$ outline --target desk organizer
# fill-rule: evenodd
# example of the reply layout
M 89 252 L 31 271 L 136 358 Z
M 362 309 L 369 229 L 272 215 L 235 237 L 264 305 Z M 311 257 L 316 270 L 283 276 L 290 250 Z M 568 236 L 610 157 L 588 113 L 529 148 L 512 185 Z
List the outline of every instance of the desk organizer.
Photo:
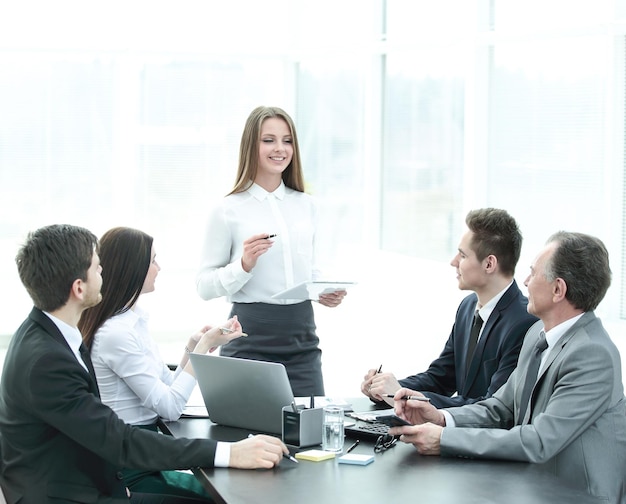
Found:
M 318 445 L 322 443 L 323 408 L 299 409 L 297 414 L 290 405 L 282 408 L 282 440 L 286 444 L 298 447 L 304 447 Z

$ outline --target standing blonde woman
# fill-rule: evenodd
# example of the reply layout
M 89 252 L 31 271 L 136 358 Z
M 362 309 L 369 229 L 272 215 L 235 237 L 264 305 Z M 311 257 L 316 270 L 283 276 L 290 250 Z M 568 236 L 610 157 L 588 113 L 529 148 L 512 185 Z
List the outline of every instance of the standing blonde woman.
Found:
M 206 228 L 201 266 L 197 279 L 197 291 L 204 300 L 225 296 L 232 303 L 231 318 L 236 315 L 250 337 L 232 341 L 222 347 L 220 355 L 278 362 L 285 364 L 295 396 L 324 395 L 321 356 L 311 300 L 273 299 L 272 295 L 305 281 L 315 280 L 320 274 L 315 265 L 316 210 L 313 198 L 304 192 L 304 182 L 295 125 L 289 115 L 279 107 L 258 107 L 248 116 L 241 140 L 238 171 L 233 189 L 210 214 Z M 339 306 L 346 291 L 320 295 L 319 304 L 331 307 Z

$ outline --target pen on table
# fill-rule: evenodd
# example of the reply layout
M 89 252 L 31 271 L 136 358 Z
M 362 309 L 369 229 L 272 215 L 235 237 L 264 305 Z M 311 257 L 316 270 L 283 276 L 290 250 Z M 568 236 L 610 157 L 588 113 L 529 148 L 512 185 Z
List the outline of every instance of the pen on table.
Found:
M 224 327 L 220 327 L 220 332 L 221 330 L 222 334 L 226 334 L 234 332 L 232 329 Z M 244 337 L 246 337 L 249 335 L 246 333 L 242 333 L 243 338 Z
M 430 398 L 422 396 L 404 396 L 400 398 L 403 400 L 414 400 L 426 402 L 430 402 Z M 383 394 L 383 397 L 393 398 L 396 396 L 393 394 Z
M 287 458 L 293 462 L 298 463 L 300 462 L 296 459 L 296 458 L 289 454 L 289 455 L 283 453 L 283 457 L 286 458 Z M 254 434 L 250 433 L 249 435 L 248 433 L 248 438 L 253 438 L 254 436 Z
M 346 453 L 350 453 L 352 451 L 359 445 L 360 441 L 358 438 L 346 451 Z

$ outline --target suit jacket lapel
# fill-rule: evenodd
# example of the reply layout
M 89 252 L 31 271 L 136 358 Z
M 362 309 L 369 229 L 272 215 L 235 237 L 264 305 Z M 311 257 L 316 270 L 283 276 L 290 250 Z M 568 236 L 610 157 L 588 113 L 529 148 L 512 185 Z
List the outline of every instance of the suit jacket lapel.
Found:
M 548 350 L 549 353 L 542 367 L 539 372 L 537 383 L 539 382 L 554 361 L 559 355 L 568 342 L 570 341 L 582 326 L 586 325 L 596 317 L 592 312 L 587 312 L 569 329 L 565 333 L 557 342 L 556 345 Z
M 594 313 L 588 312 L 583 315 L 557 342 L 552 348 L 548 349 L 548 355 L 540 370 L 536 381 L 530 396 L 530 406 L 527 410 L 526 419 L 527 422 L 530 417 L 534 404 L 536 390 L 553 363 L 564 349 L 567 344 L 575 335 L 582 326 L 585 325 L 595 317 Z
M 37 308 L 33 308 L 29 316 L 33 321 L 42 326 L 47 333 L 54 339 L 63 345 L 68 351 L 74 355 L 69 345 L 57 326 L 50 318 Z M 90 382 L 90 387 L 93 393 L 99 397 L 100 397 L 95 372 L 88 350 L 84 355 L 82 351 L 83 345 L 81 345 L 81 356 L 83 357 L 83 361 L 87 367 L 88 371 L 81 367 L 85 373 L 89 374 Z
M 466 391 L 471 387 L 477 376 L 480 367 L 479 364 L 483 355 L 485 346 L 489 338 L 491 330 L 501 316 L 501 312 L 508 307 L 515 298 L 519 291 L 515 279 L 499 300 L 489 318 L 484 324 L 481 334 L 474 352 L 474 356 L 466 373 L 463 383 L 463 390 L 459 390 L 460 395 L 465 395 Z M 469 325 L 469 331 L 471 331 L 472 320 L 470 318 Z

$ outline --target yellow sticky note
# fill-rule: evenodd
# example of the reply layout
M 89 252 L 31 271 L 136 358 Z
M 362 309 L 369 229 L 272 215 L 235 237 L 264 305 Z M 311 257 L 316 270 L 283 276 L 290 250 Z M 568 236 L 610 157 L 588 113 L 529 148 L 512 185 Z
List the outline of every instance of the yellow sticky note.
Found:
M 296 459 L 315 461 L 315 462 L 330 459 L 335 458 L 335 453 L 321 450 L 311 449 L 313 450 L 307 450 L 299 452 L 295 455 Z

